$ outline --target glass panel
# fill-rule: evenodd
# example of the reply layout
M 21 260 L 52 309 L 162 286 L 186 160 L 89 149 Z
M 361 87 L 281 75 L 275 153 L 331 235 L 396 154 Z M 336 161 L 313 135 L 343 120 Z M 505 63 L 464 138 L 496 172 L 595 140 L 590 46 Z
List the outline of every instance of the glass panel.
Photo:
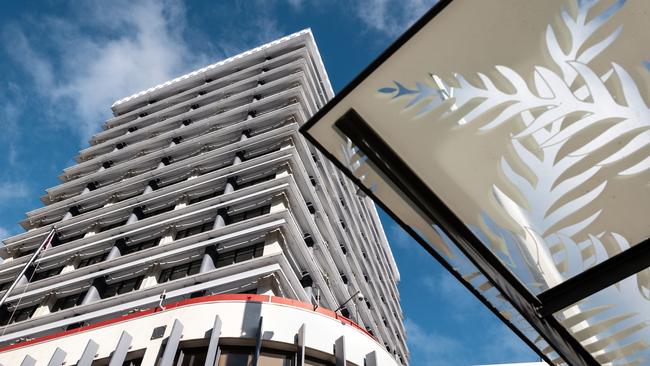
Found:
M 150 211 L 144 212 L 143 215 L 143 219 L 158 215 L 167 212 L 171 211 L 175 208 L 174 204 L 169 206 Z
M 79 293 L 64 297 L 57 300 L 52 308 L 52 312 L 57 312 L 55 311 L 63 310 L 79 305 L 83 300 L 86 294 L 86 292 Z
M 137 277 L 124 281 L 120 287 L 118 294 L 122 294 L 133 291 L 134 289 L 138 288 L 140 283 L 142 279 L 142 277 Z
M 176 363 L 174 363 L 174 366 L 203 366 L 205 362 L 205 358 L 207 353 L 207 347 L 194 347 L 192 348 L 184 348 L 179 350 Z
M 108 255 L 108 253 L 104 253 L 99 255 L 84 259 L 80 261 L 76 268 L 80 268 L 94 264 L 98 263 L 106 259 Z
M 465 46 L 437 50 L 452 55 L 452 59 L 411 54 L 412 59 L 384 64 L 350 101 L 356 110 L 432 191 L 436 193 L 478 237 L 537 294 L 650 237 L 650 187 L 647 183 L 650 170 L 648 119 L 649 89 L 643 87 L 647 82 L 647 57 L 638 46 L 650 43 L 650 33 L 637 33 L 649 20 L 650 4 L 619 1 L 608 7 L 596 1 L 580 1 L 571 11 L 563 10 L 564 1 L 531 3 L 517 9 L 516 22 L 503 17 L 508 1 L 500 1 L 496 5 L 490 2 L 471 9 L 471 14 L 484 14 L 480 21 L 468 22 L 469 10 L 461 3 L 450 4 L 439 19 L 445 18 L 445 31 L 434 31 L 439 23 L 434 20 L 420 32 L 421 41 L 429 45 L 452 46 L 448 34 L 468 34 L 467 23 L 482 36 L 457 39 Z M 529 25 L 524 32 L 517 26 L 520 21 Z M 495 32 L 480 32 L 486 27 L 495 27 Z M 518 34 L 516 43 L 511 43 L 513 31 Z M 566 54 L 562 47 L 576 50 Z M 340 146 L 335 151 L 342 158 Z
M 624 365 L 638 365 L 645 364 L 650 358 L 650 268 L 641 272 L 603 290 L 574 305 L 553 314 L 587 350 L 602 364 Z
M 252 361 L 253 355 L 253 350 L 249 348 L 243 347 L 223 347 L 221 350 L 221 354 L 218 362 L 218 366 L 250 366 Z
M 259 366 L 289 366 L 293 365 L 293 355 L 289 354 L 280 353 L 276 351 L 264 351 L 260 353 Z
M 108 298 L 113 296 L 116 295 L 120 285 L 120 283 L 116 283 L 114 284 L 108 285 L 105 289 L 102 294 L 102 298 Z
M 62 271 L 63 267 L 64 266 L 59 266 L 61 267 L 58 267 L 39 272 L 35 273 L 32 278 L 31 281 L 33 282 L 54 276 L 58 274 Z
M 648 60 L 645 44 L 650 44 L 650 33 L 643 31 L 650 20 L 650 2 L 611 1 L 570 1 L 518 2 L 511 0 L 486 2 L 450 2 L 409 38 L 340 97 L 328 112 L 309 123 L 306 133 L 409 227 L 464 276 L 485 280 L 482 275 L 465 270 L 469 265 L 451 240 L 424 215 L 438 198 L 451 210 L 429 210 L 440 217 L 450 218 L 454 230 L 457 217 L 474 234 L 485 247 L 476 247 L 475 262 L 488 264 L 482 267 L 506 293 L 492 296 L 490 282 L 470 283 L 501 311 L 504 307 L 498 296 L 508 300 L 520 310 L 535 304 L 533 295 L 542 293 L 625 251 L 650 237 L 650 156 Z M 649 307 L 647 285 L 621 287 L 610 301 Z M 646 364 L 649 357 L 645 356 L 613 362 L 617 364 Z M 598 332 L 621 331 L 614 323 L 601 323 Z M 533 311 L 524 314 L 532 324 L 540 320 Z M 366 124 L 379 136 L 376 140 L 362 127 Z M 490 269 L 493 256 L 500 260 L 494 272 Z M 421 193 L 420 198 L 406 199 L 409 192 Z M 347 137 L 351 137 L 369 156 L 365 156 Z M 584 339 L 585 349 L 598 340 Z M 551 331 L 543 330 L 551 342 L 555 342 Z M 606 363 L 606 351 L 595 355 Z M 620 344 L 637 349 L 626 340 Z M 359 117 L 350 118 L 352 109 Z M 538 345 L 546 354 L 551 350 Z M 522 332 L 524 327 L 512 321 Z
M 243 261 L 248 260 L 253 258 L 254 251 L 254 247 L 249 247 L 238 250 L 236 254 L 235 261 L 237 263 Z
M 188 275 L 193 275 L 199 273 L 201 265 L 202 260 L 198 260 L 191 263 L 190 266 L 188 273 Z
M 189 204 L 193 204 L 199 202 L 212 198 L 219 196 L 223 194 L 223 190 L 219 190 L 214 192 L 197 197 L 193 198 L 189 201 Z
M 216 267 L 219 268 L 230 265 L 234 263 L 235 256 L 235 252 L 231 252 L 227 253 L 219 254 L 217 260 L 215 264 Z
M 331 366 L 335 365 L 333 363 L 315 359 L 315 358 L 306 357 L 305 360 L 305 365 L 308 366 Z

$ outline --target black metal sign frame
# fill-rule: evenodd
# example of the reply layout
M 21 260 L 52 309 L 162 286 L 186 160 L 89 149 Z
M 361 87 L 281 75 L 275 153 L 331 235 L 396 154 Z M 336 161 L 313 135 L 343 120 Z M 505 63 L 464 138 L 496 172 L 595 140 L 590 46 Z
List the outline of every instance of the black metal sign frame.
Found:
M 599 365 L 596 359 L 554 318 L 553 314 L 589 296 L 650 266 L 650 239 L 646 239 L 627 250 L 583 272 L 536 296 L 531 293 L 465 225 L 444 203 L 372 129 L 354 110 L 350 110 L 335 123 L 335 128 L 366 155 L 370 164 L 382 174 L 397 192 L 428 221 L 437 225 L 449 236 L 463 253 L 566 362 L 572 365 Z M 406 224 L 347 168 L 325 149 L 308 130 L 369 76 L 447 6 L 454 0 L 441 0 L 385 51 L 302 127 L 301 132 L 325 155 L 385 211 L 431 255 L 439 262 L 515 333 L 547 362 L 551 363 L 550 359 L 539 349 L 514 325 L 499 312 L 479 291 L 463 280 L 447 261 Z

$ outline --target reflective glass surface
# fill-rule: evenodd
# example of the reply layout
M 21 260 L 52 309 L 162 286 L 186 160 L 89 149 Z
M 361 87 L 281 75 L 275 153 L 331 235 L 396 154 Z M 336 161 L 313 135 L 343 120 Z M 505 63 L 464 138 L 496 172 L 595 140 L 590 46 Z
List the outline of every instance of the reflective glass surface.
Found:
M 523 332 L 527 325 L 517 324 L 521 311 L 507 308 L 514 303 L 534 305 L 537 296 L 650 238 L 650 107 L 650 58 L 649 47 L 650 3 L 619 0 L 553 0 L 533 3 L 510 0 L 483 2 L 455 0 L 421 23 L 361 76 L 302 130 L 334 161 L 356 179 L 379 201 L 467 280 L 485 298 Z M 488 252 L 465 245 L 480 258 L 497 258 L 504 271 L 496 270 L 507 291 L 511 286 L 522 298 L 497 291 L 459 250 L 458 238 L 450 239 L 443 224 L 439 226 L 427 218 L 427 202 L 408 193 L 415 186 L 418 192 L 431 192 Z M 650 316 L 650 277 L 638 274 L 635 284 L 619 291 L 609 306 L 623 312 L 630 303 L 646 321 Z M 359 148 L 377 146 L 376 140 L 360 134 L 353 144 L 340 123 L 352 110 L 401 161 L 386 160 L 382 152 L 367 157 Z M 586 349 L 602 363 L 622 364 L 647 352 L 647 344 L 637 344 L 626 354 L 606 362 L 599 356 L 610 349 L 602 341 Z M 555 362 L 561 363 L 551 348 L 533 335 L 535 346 Z M 389 173 L 396 165 L 407 167 L 415 179 Z M 592 332 L 609 331 L 609 323 L 589 323 Z

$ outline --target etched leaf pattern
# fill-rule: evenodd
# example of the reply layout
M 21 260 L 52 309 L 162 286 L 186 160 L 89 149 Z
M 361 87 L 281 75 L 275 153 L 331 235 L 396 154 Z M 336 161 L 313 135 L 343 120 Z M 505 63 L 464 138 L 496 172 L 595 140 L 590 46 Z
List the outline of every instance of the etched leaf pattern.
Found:
M 613 63 L 608 71 L 599 75 L 588 65 L 619 38 L 623 28 L 619 26 L 607 34 L 599 31 L 624 4 L 626 0 L 616 0 L 596 15 L 590 14 L 599 0 L 578 0 L 575 15 L 563 8 L 560 15 L 571 43 L 566 52 L 560 45 L 557 31 L 550 24 L 546 30 L 545 39 L 547 50 L 560 74 L 541 66 L 535 67 L 531 86 L 513 69 L 500 65 L 494 67 L 501 78 L 494 78 L 478 73 L 478 82 L 473 83 L 457 73 L 447 83 L 433 73 L 430 80 L 410 88 L 399 82 L 379 89 L 379 93 L 409 101 L 402 107 L 416 110 L 416 117 L 421 117 L 438 108 L 442 109 L 441 118 L 453 118 L 459 125 L 472 125 L 480 131 L 488 131 L 506 123 L 513 127 L 511 143 L 517 159 L 535 175 L 534 183 L 526 178 L 504 156 L 499 163 L 502 173 L 525 201 L 508 196 L 498 185 L 493 185 L 492 192 L 502 209 L 517 222 L 526 224 L 524 233 L 515 233 L 500 227 L 484 212 L 481 216 L 481 225 L 470 228 L 485 243 L 526 283 L 541 290 L 551 287 L 628 248 L 629 244 L 622 235 L 612 232 L 590 233 L 590 226 L 603 210 L 588 205 L 601 195 L 608 183 L 605 179 L 595 185 L 586 186 L 604 166 L 624 162 L 618 174 L 623 176 L 650 172 L 650 157 L 638 158 L 650 144 L 650 110 L 632 76 L 620 65 Z M 639 352 L 650 347 L 642 337 L 632 342 L 630 335 L 644 334 L 649 340 L 648 321 L 639 321 L 638 314 L 633 311 L 622 316 L 614 306 L 597 306 L 583 303 L 561 312 L 562 321 L 599 361 L 605 364 L 639 364 L 643 361 Z M 595 296 L 594 302 L 604 304 L 622 293 L 639 298 L 626 300 L 635 303 L 650 300 L 650 273 L 644 271 Z M 568 177 L 566 173 L 584 159 L 595 154 L 600 157 L 599 161 L 588 169 Z M 482 276 L 472 276 L 472 282 L 482 291 L 491 287 Z M 618 99 L 610 91 L 606 83 L 618 83 L 622 92 Z M 578 242 L 574 240 L 580 232 L 586 239 Z M 615 327 L 616 333 L 607 332 L 606 325 Z M 650 62 L 644 60 L 642 65 L 650 71 Z M 623 136 L 627 136 L 625 143 L 616 142 Z M 588 139 L 582 137 L 586 132 L 593 133 Z M 577 146 L 566 153 L 567 146 Z M 495 117 L 481 118 L 489 113 Z M 442 239 L 448 240 L 440 230 Z

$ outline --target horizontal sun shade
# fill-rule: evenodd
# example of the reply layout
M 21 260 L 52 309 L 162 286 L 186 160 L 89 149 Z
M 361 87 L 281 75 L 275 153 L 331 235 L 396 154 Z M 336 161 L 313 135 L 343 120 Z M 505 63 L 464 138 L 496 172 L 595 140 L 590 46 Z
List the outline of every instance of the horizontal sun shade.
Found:
M 650 20 L 650 2 L 560 0 L 539 2 L 442 0 L 335 98 L 302 127 L 301 131 L 460 281 L 548 363 L 578 365 L 641 365 L 650 360 L 650 224 L 650 89 L 650 66 L 647 50 L 650 33 L 643 31 Z

